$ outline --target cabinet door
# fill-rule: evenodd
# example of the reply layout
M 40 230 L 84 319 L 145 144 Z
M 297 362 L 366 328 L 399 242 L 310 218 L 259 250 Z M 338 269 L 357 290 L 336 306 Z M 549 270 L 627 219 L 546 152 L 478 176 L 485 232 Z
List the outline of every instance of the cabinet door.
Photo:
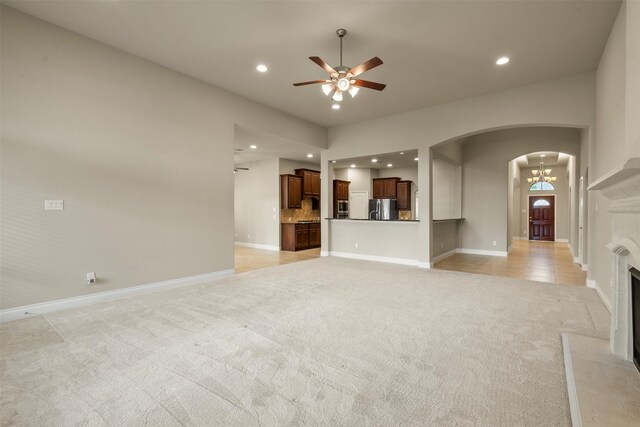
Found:
M 385 197 L 385 193 L 384 189 L 385 185 L 385 180 L 383 179 L 374 179 L 373 182 L 373 198 L 383 198 Z
M 342 182 L 341 185 L 342 194 L 341 199 L 344 200 L 348 200 L 349 198 L 349 183 L 345 182 Z
M 384 181 L 384 196 L 387 198 L 396 198 L 397 189 L 396 186 L 397 181 L 394 179 L 387 179 L 385 180 Z
M 317 247 L 321 245 L 321 243 L 320 224 L 310 224 L 309 227 L 309 246 L 312 247 Z
M 302 194 L 302 178 L 294 176 L 288 176 L 288 208 L 301 208 Z
M 411 210 L 410 203 L 410 182 L 406 181 L 402 181 L 397 183 L 397 206 L 398 210 Z
M 306 224 L 303 226 L 297 226 L 295 231 L 296 235 L 296 243 L 295 241 L 296 250 L 300 249 L 304 249 L 309 247 L 309 228 Z
M 312 195 L 319 197 L 320 195 L 320 174 L 314 173 L 311 174 L 311 178 L 312 186 L 311 184 L 312 190 Z

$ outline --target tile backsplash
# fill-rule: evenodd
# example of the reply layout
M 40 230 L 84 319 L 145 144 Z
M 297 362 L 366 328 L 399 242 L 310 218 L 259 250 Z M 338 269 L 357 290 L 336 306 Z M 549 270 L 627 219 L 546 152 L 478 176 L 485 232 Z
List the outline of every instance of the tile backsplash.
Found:
M 281 223 L 295 223 L 301 221 L 312 221 L 320 219 L 320 209 L 312 210 L 312 200 L 308 198 L 302 200 L 302 209 L 280 209 L 280 217 Z

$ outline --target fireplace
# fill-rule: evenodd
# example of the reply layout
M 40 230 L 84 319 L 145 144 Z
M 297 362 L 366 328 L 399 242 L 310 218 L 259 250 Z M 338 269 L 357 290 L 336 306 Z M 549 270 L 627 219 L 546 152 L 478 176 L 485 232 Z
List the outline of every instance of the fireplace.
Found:
M 640 271 L 634 268 L 630 268 L 631 280 L 631 289 L 632 311 L 632 329 L 633 351 L 633 361 L 639 372 L 640 370 Z

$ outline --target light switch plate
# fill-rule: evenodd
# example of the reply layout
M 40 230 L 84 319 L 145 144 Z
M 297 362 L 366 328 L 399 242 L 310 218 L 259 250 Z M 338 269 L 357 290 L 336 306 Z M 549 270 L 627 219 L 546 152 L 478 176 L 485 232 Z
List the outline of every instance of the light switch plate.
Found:
M 44 205 L 44 207 L 45 211 L 50 210 L 64 210 L 64 204 L 63 200 L 45 200 Z

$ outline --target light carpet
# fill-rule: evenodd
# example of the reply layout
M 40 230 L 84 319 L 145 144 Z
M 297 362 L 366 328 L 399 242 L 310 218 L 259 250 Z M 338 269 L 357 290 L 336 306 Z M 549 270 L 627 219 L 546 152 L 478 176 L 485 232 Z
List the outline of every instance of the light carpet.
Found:
M 210 283 L 180 288 L 2 324 L 0 330 L 1 421 L 3 425 L 114 425 L 480 425 L 503 426 L 532 425 L 571 425 L 562 354 L 561 331 L 607 337 L 609 314 L 592 289 L 334 258 L 323 258 L 250 272 Z

